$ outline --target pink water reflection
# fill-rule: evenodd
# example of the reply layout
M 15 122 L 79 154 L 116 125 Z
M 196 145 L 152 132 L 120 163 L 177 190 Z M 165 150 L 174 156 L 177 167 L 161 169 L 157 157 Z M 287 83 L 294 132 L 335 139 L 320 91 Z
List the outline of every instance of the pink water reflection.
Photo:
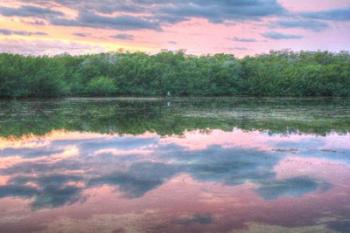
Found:
M 259 228 L 272 231 L 282 230 L 316 232 L 335 232 L 333 226 L 338 223 L 346 229 L 347 220 L 350 216 L 350 169 L 349 134 L 340 135 L 332 134 L 326 136 L 302 135 L 270 135 L 264 132 L 235 130 L 228 132 L 214 130 L 205 133 L 197 131 L 187 132 L 183 135 L 162 137 L 151 133 L 137 136 L 129 135 L 116 135 L 62 132 L 54 132 L 42 137 L 33 136 L 15 140 L 1 139 L 0 160 L 0 232 L 176 232 L 252 232 Z

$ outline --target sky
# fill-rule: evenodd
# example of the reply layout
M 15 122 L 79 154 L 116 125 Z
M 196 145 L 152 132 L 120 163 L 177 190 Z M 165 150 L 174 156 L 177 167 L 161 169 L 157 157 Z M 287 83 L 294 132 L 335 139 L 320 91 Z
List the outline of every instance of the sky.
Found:
M 6 52 L 30 55 L 51 55 L 68 53 L 72 55 L 115 51 L 143 51 L 149 53 L 156 53 L 162 50 L 183 50 L 187 53 L 196 55 L 222 53 L 229 53 L 239 57 L 264 53 L 274 50 L 290 49 L 295 51 L 308 50 L 350 51 L 350 0 L 166 0 L 42 0 L 0 0 L 0 52 Z

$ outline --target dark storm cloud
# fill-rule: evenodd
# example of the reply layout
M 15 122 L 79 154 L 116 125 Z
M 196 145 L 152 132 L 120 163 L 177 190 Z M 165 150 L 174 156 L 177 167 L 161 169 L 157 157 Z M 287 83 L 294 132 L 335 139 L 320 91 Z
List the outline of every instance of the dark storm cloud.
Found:
M 305 17 L 316 19 L 326 20 L 339 21 L 350 21 L 350 8 L 348 7 L 349 8 L 344 8 L 328 10 L 321 11 L 315 12 L 311 12 L 303 13 L 302 15 Z
M 0 34 L 3 35 L 15 35 L 28 36 L 37 35 L 41 36 L 44 35 L 48 35 L 47 33 L 43 32 L 32 32 L 20 30 L 14 30 L 4 29 L 0 29 Z
M 113 36 L 112 37 L 112 38 L 120 40 L 124 40 L 129 41 L 134 39 L 134 36 L 130 34 L 118 34 Z
M 65 15 L 62 12 L 51 10 L 48 8 L 39 7 L 35 6 L 28 5 L 24 5 L 18 8 L 4 7 L 0 7 L 0 14 L 6 16 L 10 16 L 29 17 L 46 18 L 53 17 L 61 16 Z
M 263 37 L 274 40 L 284 40 L 297 39 L 301 39 L 304 37 L 300 35 L 287 34 L 283 33 L 276 32 L 270 31 L 268 32 L 266 32 L 262 34 Z
M 316 31 L 321 31 L 326 29 L 330 26 L 326 23 L 321 21 L 306 19 L 283 19 L 285 20 L 280 20 L 272 24 L 272 27 L 285 28 L 299 28 L 307 30 Z

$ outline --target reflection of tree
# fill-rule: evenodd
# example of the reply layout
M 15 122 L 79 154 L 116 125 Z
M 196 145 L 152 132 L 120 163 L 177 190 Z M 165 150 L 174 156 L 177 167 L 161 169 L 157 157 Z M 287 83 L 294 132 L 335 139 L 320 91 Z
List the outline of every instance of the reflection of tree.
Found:
M 268 99 L 234 98 L 219 98 L 217 99 L 199 99 L 195 100 L 173 99 L 170 106 L 161 100 L 144 101 L 136 100 L 81 100 L 77 99 L 44 101 L 12 101 L 0 103 L 0 136 L 20 136 L 26 134 L 44 134 L 55 129 L 63 129 L 71 131 L 84 131 L 105 133 L 138 134 L 148 131 L 155 132 L 161 135 L 182 134 L 185 130 L 204 129 L 214 129 L 231 130 L 235 127 L 247 130 L 266 130 L 272 133 L 287 133 L 296 132 L 320 134 L 325 134 L 334 131 L 344 134 L 350 130 L 349 105 L 349 99 L 309 99 L 305 100 L 293 99 Z

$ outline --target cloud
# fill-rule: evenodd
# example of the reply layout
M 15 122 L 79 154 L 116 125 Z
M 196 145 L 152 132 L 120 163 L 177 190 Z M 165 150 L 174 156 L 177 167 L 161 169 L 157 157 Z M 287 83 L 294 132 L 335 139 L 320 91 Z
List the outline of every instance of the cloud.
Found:
M 0 34 L 5 35 L 18 35 L 25 36 L 40 35 L 38 36 L 48 35 L 47 33 L 43 32 L 32 32 L 20 30 L 14 30 L 4 29 L 0 29 Z
M 286 20 L 279 20 L 271 25 L 273 26 L 271 27 L 286 28 L 299 28 L 314 31 L 321 31 L 326 29 L 330 26 L 326 23 L 321 21 L 306 19 L 290 19 Z
M 249 50 L 247 48 L 243 47 L 235 47 L 231 49 L 234 50 L 244 51 Z
M 80 37 L 87 37 L 91 34 L 85 33 L 75 32 L 77 33 L 73 33 L 73 35 Z
M 262 34 L 262 36 L 269 39 L 278 40 L 282 40 L 297 39 L 301 39 L 304 37 L 300 35 L 286 34 L 277 32 L 269 31 L 270 32 L 266 32 Z
M 86 27 L 97 28 L 106 28 L 122 30 L 138 30 L 145 29 L 160 30 L 160 25 L 155 21 L 150 20 L 145 18 L 126 15 L 122 15 L 114 17 L 110 16 L 106 16 L 98 15 L 94 13 L 81 11 L 76 19 L 68 19 L 60 17 L 53 17 L 50 21 L 53 25 L 68 26 Z
M 24 5 L 18 8 L 4 7 L 0 7 L 0 14 L 4 16 L 9 16 L 28 17 L 45 18 L 61 16 L 65 15 L 62 12 L 51 10 L 48 8 L 39 7 L 30 5 Z
M 156 13 L 160 16 L 159 19 L 169 23 L 174 23 L 190 19 L 191 18 L 204 18 L 213 23 L 218 23 L 228 21 L 257 20 L 263 17 L 285 14 L 286 10 L 275 0 L 234 0 L 222 1 L 208 0 L 204 1 L 198 0 L 193 0 L 191 1 L 180 1 L 175 4 L 160 6 Z
M 257 42 L 257 40 L 253 38 L 249 38 L 239 37 L 233 37 L 232 40 L 238 42 L 249 42 L 247 43 L 252 42 Z
M 66 42 L 58 40 L 35 40 L 27 41 L 29 40 L 11 39 L 0 40 L 0 52 L 19 54 L 30 55 L 55 55 L 59 54 L 68 53 L 73 55 L 77 54 L 92 53 L 105 52 L 106 49 L 98 45 L 89 45 L 76 42 Z
M 125 40 L 130 41 L 134 39 L 134 36 L 130 34 L 118 34 L 113 36 L 112 37 L 112 38 L 120 40 Z
M 305 17 L 316 19 L 326 20 L 339 21 L 350 21 L 350 6 L 349 8 L 345 8 L 328 10 L 315 12 L 310 12 L 302 13 L 301 15 Z
M 150 0 L 146 0 L 112 1 L 113 0 L 99 1 L 90 0 L 82 1 L 69 1 L 55 0 L 56 3 L 75 10 L 79 12 L 79 16 L 75 19 L 64 18 L 62 13 L 50 10 L 48 8 L 52 2 L 33 0 L 32 2 L 48 7 L 46 8 L 27 6 L 23 6 L 19 8 L 4 8 L 3 10 L 6 15 L 28 16 L 49 18 L 50 22 L 55 25 L 68 26 L 75 26 L 101 28 L 109 28 L 121 30 L 136 30 L 140 29 L 161 30 L 162 26 L 188 20 L 192 18 L 202 18 L 214 23 L 251 20 L 259 20 L 264 17 L 283 15 L 288 11 L 276 0 L 228 0 L 224 1 L 208 0 L 192 0 L 188 1 L 182 0 L 178 1 L 172 0 L 168 1 Z M 111 16 L 112 13 L 118 13 L 118 16 Z
M 150 0 L 129 0 L 125 1 L 115 0 L 105 0 L 101 1 L 91 0 L 78 1 L 66 0 L 30 0 L 32 3 L 45 5 L 46 7 L 50 7 L 53 3 L 57 4 L 73 9 L 80 11 L 81 10 L 91 10 L 93 11 L 107 14 L 115 12 L 132 13 L 137 13 L 144 12 L 150 5 L 154 5 L 156 3 L 162 3 L 161 1 L 155 0 L 156 1 Z M 22 2 L 28 2 L 28 0 L 22 0 Z
M 46 3 L 46 6 L 50 6 L 51 1 L 64 6 L 81 11 L 93 11 L 108 14 L 117 12 L 120 13 L 146 13 L 158 16 L 161 14 L 163 17 L 173 18 L 174 21 L 179 20 L 183 20 L 188 17 L 199 17 L 206 18 L 210 21 L 238 19 L 249 19 L 253 18 L 258 19 L 261 17 L 284 14 L 286 11 L 277 0 L 228 0 L 224 1 L 210 0 L 170 0 L 166 1 L 154 0 L 136 0 L 120 1 L 110 0 L 98 1 L 92 0 L 78 1 L 56 0 L 49 1 L 37 0 L 30 0 L 34 3 L 41 4 Z

